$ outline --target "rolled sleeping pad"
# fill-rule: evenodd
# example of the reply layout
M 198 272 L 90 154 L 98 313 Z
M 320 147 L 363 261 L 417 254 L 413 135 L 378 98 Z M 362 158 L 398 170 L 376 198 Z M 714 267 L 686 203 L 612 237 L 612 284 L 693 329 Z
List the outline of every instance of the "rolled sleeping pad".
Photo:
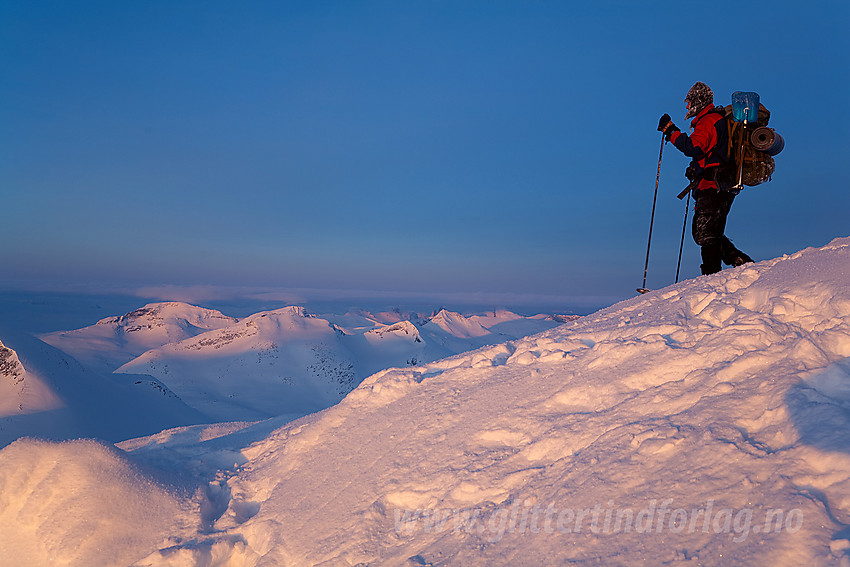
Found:
M 774 156 L 781 152 L 784 148 L 784 140 L 780 134 L 776 133 L 773 129 L 766 127 L 759 127 L 752 132 L 750 141 L 754 148 L 770 156 Z

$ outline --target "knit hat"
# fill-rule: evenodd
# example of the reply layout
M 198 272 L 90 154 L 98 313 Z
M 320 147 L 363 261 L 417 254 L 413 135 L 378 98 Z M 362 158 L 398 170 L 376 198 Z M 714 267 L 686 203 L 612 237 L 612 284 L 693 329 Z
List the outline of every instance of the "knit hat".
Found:
M 684 102 L 690 106 L 685 117 L 687 119 L 695 116 L 705 108 L 713 103 L 713 93 L 709 87 L 704 83 L 698 81 L 691 87 L 686 96 Z

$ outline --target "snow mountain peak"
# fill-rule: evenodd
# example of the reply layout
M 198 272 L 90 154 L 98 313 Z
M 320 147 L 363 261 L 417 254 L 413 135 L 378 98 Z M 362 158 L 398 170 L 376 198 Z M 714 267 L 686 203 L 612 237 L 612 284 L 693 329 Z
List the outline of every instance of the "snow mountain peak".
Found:
M 478 321 L 465 317 L 459 313 L 449 311 L 442 309 L 434 316 L 430 320 L 427 324 L 436 326 L 453 336 L 463 338 L 483 337 L 491 333 L 490 331 L 483 327 Z
M 187 303 L 173 301 L 151 303 L 124 315 L 102 319 L 96 324 L 103 325 L 114 325 L 130 332 L 141 327 L 161 326 L 176 322 L 207 329 L 211 325 L 218 325 L 215 321 L 220 320 L 228 323 L 234 320 L 215 310 L 194 306 Z
M 389 325 L 376 327 L 367 333 L 382 337 L 387 334 L 394 334 L 400 336 L 408 336 L 413 340 L 420 338 L 419 329 L 411 321 L 403 321 Z
M 41 336 L 42 340 L 70 354 L 83 363 L 91 365 L 102 371 L 111 372 L 135 357 L 151 349 L 192 337 L 213 329 L 219 329 L 235 324 L 237 319 L 223 315 L 221 312 L 180 302 L 161 302 L 148 304 L 124 315 L 105 318 L 90 326 L 81 329 L 48 333 Z
M 15 351 L 3 345 L 2 341 L 0 341 L 0 378 L 8 380 L 15 384 L 23 381 L 25 371 Z

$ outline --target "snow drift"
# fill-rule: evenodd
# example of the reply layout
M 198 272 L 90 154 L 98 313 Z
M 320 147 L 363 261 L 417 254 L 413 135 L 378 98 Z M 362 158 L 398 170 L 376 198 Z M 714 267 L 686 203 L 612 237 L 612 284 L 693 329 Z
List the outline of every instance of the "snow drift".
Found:
M 120 444 L 134 458 L 172 474 L 188 468 L 205 483 L 206 499 L 194 505 L 199 529 L 187 532 L 185 516 L 154 512 L 169 540 L 149 547 L 135 545 L 136 565 L 543 565 L 555 564 L 850 565 L 850 284 L 850 237 L 826 246 L 692 280 L 621 303 L 548 332 L 409 368 L 392 369 L 374 374 L 334 407 L 280 427 L 273 420 L 204 440 L 199 429 L 190 427 Z M 121 522 L 82 533 L 48 513 L 20 522 L 29 510 L 50 508 L 53 496 L 45 494 L 5 517 L 0 552 L 8 552 L 15 541 L 31 542 L 37 530 L 61 549 L 80 549 L 70 564 L 93 564 L 87 554 L 95 540 L 108 547 Z M 0 471 L 15 463 L 14 445 L 0 452 Z M 6 480 L 0 494 L 16 493 Z
M 145 476 L 116 449 L 91 440 L 72 441 L 59 443 L 21 439 L 2 449 L 3 466 L 0 470 L 0 524 L 4 527 L 0 542 L 0 562 L 6 565 L 50 566 L 71 565 L 128 565 L 138 558 L 139 552 L 166 541 L 181 520 L 191 525 L 196 521 L 187 503 Z M 170 518 L 166 530 L 161 518 Z

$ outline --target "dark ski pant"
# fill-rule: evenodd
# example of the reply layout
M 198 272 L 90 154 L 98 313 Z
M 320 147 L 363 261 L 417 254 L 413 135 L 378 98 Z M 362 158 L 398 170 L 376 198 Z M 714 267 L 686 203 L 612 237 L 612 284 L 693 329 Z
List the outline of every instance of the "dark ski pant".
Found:
M 736 248 L 724 234 L 727 217 L 730 211 L 735 195 L 731 192 L 714 189 L 697 189 L 693 191 L 695 202 L 695 211 L 692 223 L 692 233 L 695 243 L 701 247 L 702 264 L 701 269 L 703 275 L 719 272 L 722 268 L 721 262 L 730 265 L 740 265 L 748 261 L 753 261 L 748 256 Z

